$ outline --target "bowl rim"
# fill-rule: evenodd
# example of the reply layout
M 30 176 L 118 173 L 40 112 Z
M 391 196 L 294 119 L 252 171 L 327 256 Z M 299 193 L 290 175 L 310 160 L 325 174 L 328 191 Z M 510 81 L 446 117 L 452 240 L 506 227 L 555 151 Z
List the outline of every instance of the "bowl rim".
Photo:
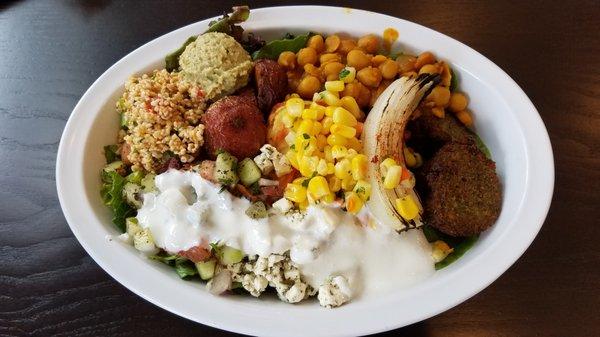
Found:
M 185 297 L 167 298 L 156 293 L 127 274 L 126 268 L 116 267 L 115 257 L 108 255 L 98 245 L 99 238 L 84 233 L 79 223 L 101 223 L 97 216 L 92 212 L 89 200 L 82 200 L 72 192 L 82 192 L 84 183 L 80 173 L 69 164 L 75 149 L 80 149 L 84 131 L 77 127 L 84 121 L 84 107 L 94 99 L 93 94 L 108 78 L 142 52 L 149 51 L 183 33 L 207 25 L 211 18 L 190 24 L 160 36 L 139 47 L 112 65 L 91 85 L 74 108 L 62 134 L 57 154 L 56 171 L 56 182 L 59 201 L 67 222 L 77 239 L 90 256 L 113 278 L 139 296 L 164 309 L 191 320 L 218 328 L 240 333 L 267 335 L 285 335 L 308 334 L 323 335 L 367 334 L 385 331 L 407 325 L 436 315 L 470 298 L 489 285 L 510 267 L 527 249 L 541 228 L 550 207 L 554 186 L 554 161 L 549 136 L 539 113 L 520 87 L 500 68 L 478 52 L 454 39 L 424 26 L 402 19 L 383 14 L 363 10 L 325 6 L 283 6 L 252 9 L 251 19 L 267 20 L 292 9 L 296 13 L 316 13 L 322 16 L 348 14 L 395 22 L 399 25 L 406 25 L 448 41 L 482 63 L 482 66 L 498 77 L 499 83 L 496 92 L 502 87 L 503 97 L 510 97 L 511 104 L 521 107 L 519 121 L 529 130 L 522 133 L 527 147 L 527 169 L 526 190 L 517 213 L 511 221 L 524 221 L 526 230 L 517 237 L 513 236 L 510 249 L 501 256 L 497 256 L 493 266 L 476 259 L 469 264 L 461 267 L 463 271 L 457 275 L 444 275 L 445 279 L 462 283 L 460 288 L 445 296 L 444 300 L 426 305 L 416 305 L 403 318 L 387 314 L 362 320 L 352 320 L 360 306 L 355 310 L 342 307 L 330 312 L 321 310 L 318 316 L 327 319 L 345 319 L 336 331 L 324 322 L 320 325 L 314 324 L 301 331 L 296 331 L 250 322 L 251 315 L 230 319 L 230 311 L 248 309 L 248 305 L 236 300 L 225 300 L 210 304 L 215 312 L 210 312 L 204 308 L 193 310 L 181 307 L 177 301 L 184 301 Z M 410 288 L 415 294 L 426 296 L 424 287 Z M 299 311 L 297 321 L 303 317 L 310 317 L 310 313 Z M 526 202 L 536 206 L 524 213 L 523 209 Z M 388 299 L 379 299 L 378 304 L 393 305 Z M 464 277 L 469 271 L 478 277 Z M 139 269 L 152 274 L 152 270 Z M 434 289 L 443 285 L 433 284 Z M 179 40 L 172 45 L 181 44 Z M 89 124 L 89 115 L 85 123 Z M 492 246 L 500 244 L 496 241 Z

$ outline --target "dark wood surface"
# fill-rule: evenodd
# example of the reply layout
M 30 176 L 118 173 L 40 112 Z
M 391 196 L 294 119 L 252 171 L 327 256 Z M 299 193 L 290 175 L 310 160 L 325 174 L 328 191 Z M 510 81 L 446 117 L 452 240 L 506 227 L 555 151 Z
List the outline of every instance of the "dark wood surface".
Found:
M 66 0 L 62 1 L 29 1 L 0 3 L 0 335 L 75 336 L 212 336 L 229 334 L 178 317 L 141 299 L 109 277 L 85 252 L 71 233 L 60 210 L 55 189 L 55 157 L 60 135 L 72 109 L 85 90 L 108 67 L 133 49 L 154 38 L 186 24 L 219 14 L 232 5 L 226 1 L 155 1 Z M 556 184 L 552 208 L 538 237 L 520 260 L 492 285 L 468 301 L 438 316 L 385 335 L 429 336 L 600 336 L 600 212 L 600 99 L 600 2 L 532 1 L 497 2 L 461 1 L 450 3 L 415 1 L 351 1 L 342 5 L 386 13 L 428 26 L 470 45 L 507 71 L 522 87 L 537 107 L 549 131 L 555 155 Z M 280 2 L 261 1 L 250 5 L 255 8 L 274 5 Z

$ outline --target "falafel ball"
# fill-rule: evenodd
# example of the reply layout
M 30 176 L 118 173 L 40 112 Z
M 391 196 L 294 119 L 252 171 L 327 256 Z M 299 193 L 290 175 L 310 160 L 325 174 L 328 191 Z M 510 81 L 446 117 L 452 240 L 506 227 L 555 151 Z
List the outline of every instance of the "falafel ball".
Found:
M 205 148 L 209 156 L 215 158 L 218 150 L 225 150 L 236 157 L 240 160 L 244 158 L 251 157 L 258 153 L 259 149 L 266 141 L 266 137 L 267 129 L 264 123 L 262 114 L 253 98 L 248 96 L 227 96 L 217 101 L 210 106 L 202 118 L 202 122 L 205 126 L 204 134 Z
M 484 231 L 494 223 L 500 214 L 502 198 L 500 182 L 495 170 L 495 163 L 486 157 L 474 144 L 447 143 L 437 152 L 425 166 L 422 171 L 428 192 L 425 201 L 425 220 L 427 224 L 449 235 L 462 237 L 475 235 Z
M 475 139 L 472 133 L 452 115 L 448 115 L 444 118 L 440 118 L 436 116 L 428 109 L 424 109 L 421 115 L 408 123 L 407 128 L 411 135 L 409 145 L 414 148 L 420 153 L 428 157 L 432 155 L 446 143 L 451 142 L 466 144 L 475 144 Z

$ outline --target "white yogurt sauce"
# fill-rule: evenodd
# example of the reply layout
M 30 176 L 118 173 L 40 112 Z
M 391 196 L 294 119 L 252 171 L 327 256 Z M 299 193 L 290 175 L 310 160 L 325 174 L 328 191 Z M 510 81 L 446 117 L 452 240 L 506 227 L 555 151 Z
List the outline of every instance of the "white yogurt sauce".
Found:
M 266 218 L 254 220 L 244 213 L 250 204 L 248 200 L 234 196 L 202 178 L 196 172 L 170 170 L 157 176 L 155 181 L 158 192 L 144 194 L 144 203 L 137 216 L 140 226 L 151 229 L 156 245 L 171 253 L 175 253 L 202 244 L 219 241 L 229 246 L 240 249 L 246 254 L 264 256 L 274 253 L 283 253 L 289 250 L 292 261 L 298 265 L 307 282 L 317 288 L 330 275 L 342 275 L 346 277 L 355 295 L 378 293 L 389 289 L 407 286 L 425 278 L 434 272 L 434 263 L 431 257 L 431 249 L 421 231 L 411 231 L 401 234 L 379 225 L 373 226 L 365 224 L 370 218 L 368 212 L 363 212 L 358 218 L 337 208 L 310 206 L 306 213 L 271 214 Z

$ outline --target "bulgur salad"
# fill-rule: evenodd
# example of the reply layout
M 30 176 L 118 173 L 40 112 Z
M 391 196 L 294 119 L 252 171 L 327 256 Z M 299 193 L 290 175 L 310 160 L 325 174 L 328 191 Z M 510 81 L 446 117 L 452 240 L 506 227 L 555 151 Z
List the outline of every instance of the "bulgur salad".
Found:
M 414 55 L 392 49 L 399 35 L 393 28 L 356 38 L 342 33 L 327 35 L 316 32 L 293 35 L 288 33 L 280 39 L 267 42 L 241 28 L 240 24 L 249 18 L 249 8 L 242 6 L 210 24 L 206 32 L 189 38 L 182 47 L 165 57 L 165 68 L 130 77 L 116 106 L 121 121 L 116 144 L 104 147 L 107 164 L 102 170 L 102 199 L 113 215 L 113 223 L 124 233 L 118 237 L 133 246 L 147 258 L 167 264 L 183 279 L 203 282 L 212 294 L 247 294 L 257 297 L 271 289 L 283 302 L 296 303 L 315 296 L 323 307 L 334 308 L 356 298 L 378 294 L 415 284 L 461 257 L 476 241 L 479 234 L 494 224 L 500 212 L 502 191 L 490 153 L 470 127 L 474 124 L 466 95 L 458 90 L 458 81 L 449 64 L 427 51 Z

